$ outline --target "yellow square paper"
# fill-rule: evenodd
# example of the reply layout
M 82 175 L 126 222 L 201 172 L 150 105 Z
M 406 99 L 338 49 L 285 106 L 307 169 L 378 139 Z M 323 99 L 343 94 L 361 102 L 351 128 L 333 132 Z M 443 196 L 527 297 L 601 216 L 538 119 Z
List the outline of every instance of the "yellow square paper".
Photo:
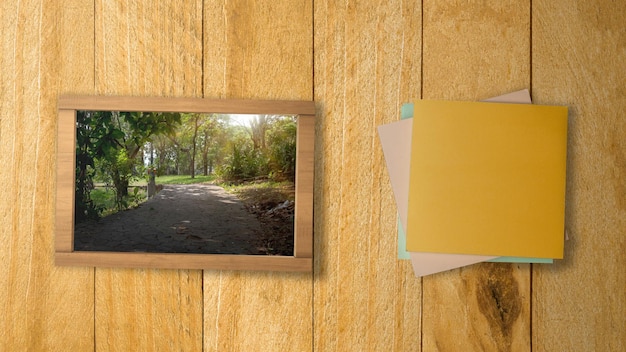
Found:
M 547 258 L 563 258 L 563 249 L 565 182 L 567 130 L 567 108 L 555 106 L 438 101 L 418 101 L 414 104 L 407 232 L 407 250 L 418 252 L 446 253 Z

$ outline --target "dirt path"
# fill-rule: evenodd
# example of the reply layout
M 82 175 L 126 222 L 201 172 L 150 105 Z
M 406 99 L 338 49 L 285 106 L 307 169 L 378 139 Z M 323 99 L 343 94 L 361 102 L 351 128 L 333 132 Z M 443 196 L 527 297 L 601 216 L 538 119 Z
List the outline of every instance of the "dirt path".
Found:
M 190 185 L 165 185 L 162 191 L 137 208 L 120 212 L 96 221 L 78 224 L 75 228 L 75 250 L 101 251 L 191 253 L 240 254 L 263 254 L 258 248 L 258 237 L 260 233 L 260 225 L 257 219 L 246 211 L 243 205 L 235 196 L 228 193 L 221 187 L 207 184 L 194 184 Z

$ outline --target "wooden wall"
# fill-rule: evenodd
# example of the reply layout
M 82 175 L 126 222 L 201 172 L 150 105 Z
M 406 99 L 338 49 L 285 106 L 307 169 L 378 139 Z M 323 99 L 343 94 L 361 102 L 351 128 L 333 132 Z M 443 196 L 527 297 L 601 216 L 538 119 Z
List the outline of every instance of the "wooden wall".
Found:
M 0 351 L 392 351 L 626 351 L 626 52 L 626 3 L 607 0 L 493 0 L 353 1 L 309 0 L 215 1 L 201 0 L 148 2 L 113 0 L 20 0 L 0 3 L 0 320 Z M 181 270 L 145 270 L 57 267 L 53 264 L 56 106 L 57 95 L 71 93 L 112 95 L 290 99 L 315 100 L 319 111 L 316 132 L 315 249 L 314 273 L 306 274 Z M 567 197 L 567 227 L 569 234 L 564 260 L 552 265 L 482 264 L 420 279 L 415 278 L 408 263 L 396 259 L 396 211 L 375 127 L 398 119 L 400 104 L 416 98 L 474 100 L 530 87 L 535 102 L 570 106 Z

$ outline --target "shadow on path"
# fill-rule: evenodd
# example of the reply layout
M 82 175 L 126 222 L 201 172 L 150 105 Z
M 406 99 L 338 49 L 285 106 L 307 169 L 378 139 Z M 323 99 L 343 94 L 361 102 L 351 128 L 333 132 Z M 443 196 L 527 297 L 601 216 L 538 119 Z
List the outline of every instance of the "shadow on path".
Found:
M 221 187 L 208 184 L 193 184 L 191 185 L 165 185 L 162 191 L 136 208 L 117 213 L 95 221 L 76 224 L 75 229 L 74 250 L 81 251 L 155 252 L 172 253 L 239 254 L 263 254 L 257 247 L 260 234 L 260 224 L 253 214 L 248 213 L 237 197 L 228 193 Z

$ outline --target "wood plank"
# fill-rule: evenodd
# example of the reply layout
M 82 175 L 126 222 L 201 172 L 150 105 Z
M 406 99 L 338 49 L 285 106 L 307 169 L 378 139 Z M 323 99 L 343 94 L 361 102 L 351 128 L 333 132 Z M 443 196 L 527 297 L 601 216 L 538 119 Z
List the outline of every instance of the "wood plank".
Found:
M 202 71 L 201 63 L 202 5 L 200 1 L 188 1 L 183 4 L 177 1 L 141 2 L 109 1 L 97 0 L 96 5 L 96 50 L 96 95 L 160 96 L 167 97 L 201 97 Z M 202 349 L 202 272 L 197 270 L 146 270 L 124 269 L 96 269 L 96 305 L 95 309 L 96 349 L 101 350 L 174 350 L 197 351 Z
M 251 1 L 233 1 L 205 2 L 204 86 L 206 98 L 227 98 L 301 100 L 312 100 L 312 14 L 312 1 L 291 1 L 274 4 L 271 0 Z
M 420 96 L 421 7 L 419 2 L 387 1 L 375 2 L 315 1 L 315 100 L 320 103 L 316 168 L 316 191 L 315 222 L 314 351 L 420 351 L 420 313 L 421 283 L 414 276 L 409 262 L 397 260 L 397 213 L 376 129 L 378 125 L 399 119 L 401 104 Z
M 55 228 L 55 251 L 62 251 L 69 252 L 73 250 L 74 232 L 74 198 L 75 186 L 74 182 L 75 174 L 75 153 L 76 127 L 76 112 L 73 110 L 58 110 L 57 135 L 57 169 Z
M 528 87 L 530 83 L 530 2 L 496 1 L 473 2 L 470 7 L 466 1 L 452 0 L 444 1 L 424 0 L 423 19 L 423 99 L 477 100 Z M 429 351 L 482 351 L 486 350 L 517 351 L 530 350 L 530 276 L 529 265 L 502 264 L 481 264 L 425 277 L 423 281 L 423 349 Z
M 264 114 L 297 115 L 302 114 L 315 115 L 315 105 L 312 101 L 266 100 L 220 99 L 186 98 L 146 97 L 110 96 L 60 96 L 59 101 L 59 109 L 116 111 L 137 111 L 178 112 L 185 113 L 189 112 L 235 114 Z
M 214 255 L 173 253 L 134 253 L 128 252 L 79 251 L 75 252 L 57 252 L 55 258 L 57 265 L 70 266 L 85 266 L 131 268 L 187 269 L 236 270 L 269 271 L 302 272 L 310 272 L 312 268 L 312 259 L 304 257 L 256 255 L 236 255 L 218 254 Z
M 204 1 L 204 97 L 248 99 L 312 100 L 312 1 L 282 1 L 263 0 L 259 1 Z M 204 351 L 244 350 L 261 351 L 312 351 L 312 273 L 295 273 L 212 271 L 204 271 Z
M 298 118 L 298 137 L 296 143 L 297 158 L 296 165 L 296 192 L 294 218 L 295 216 L 294 233 L 294 256 L 304 258 L 313 258 L 313 229 L 314 165 L 315 121 L 315 115 L 300 115 Z
M 2 242 L 0 249 L 0 305 L 2 312 L 0 319 L 0 350 L 7 351 L 29 350 L 33 351 L 56 350 L 90 350 L 94 349 L 93 310 L 93 270 L 82 268 L 58 268 L 53 263 L 55 195 L 56 107 L 57 95 L 62 91 L 87 94 L 93 93 L 93 2 L 78 0 L 68 6 L 60 2 L 38 1 L 3 2 L 0 6 L 0 46 L 0 91 L 2 95 L 0 105 L 1 127 L 3 138 L 0 144 L 0 181 L 3 186 L 3 196 L 0 200 L 0 238 Z M 84 19 L 80 31 L 76 31 L 75 18 Z
M 626 33 L 624 29 L 626 6 L 624 1 L 533 1 L 533 57 L 533 94 L 537 103 L 567 105 L 569 109 L 568 165 L 566 203 L 566 226 L 570 239 L 565 245 L 565 258 L 551 266 L 533 265 L 533 349 L 540 351 L 626 351 L 626 276 L 623 271 L 626 266 L 626 156 L 626 65 Z

